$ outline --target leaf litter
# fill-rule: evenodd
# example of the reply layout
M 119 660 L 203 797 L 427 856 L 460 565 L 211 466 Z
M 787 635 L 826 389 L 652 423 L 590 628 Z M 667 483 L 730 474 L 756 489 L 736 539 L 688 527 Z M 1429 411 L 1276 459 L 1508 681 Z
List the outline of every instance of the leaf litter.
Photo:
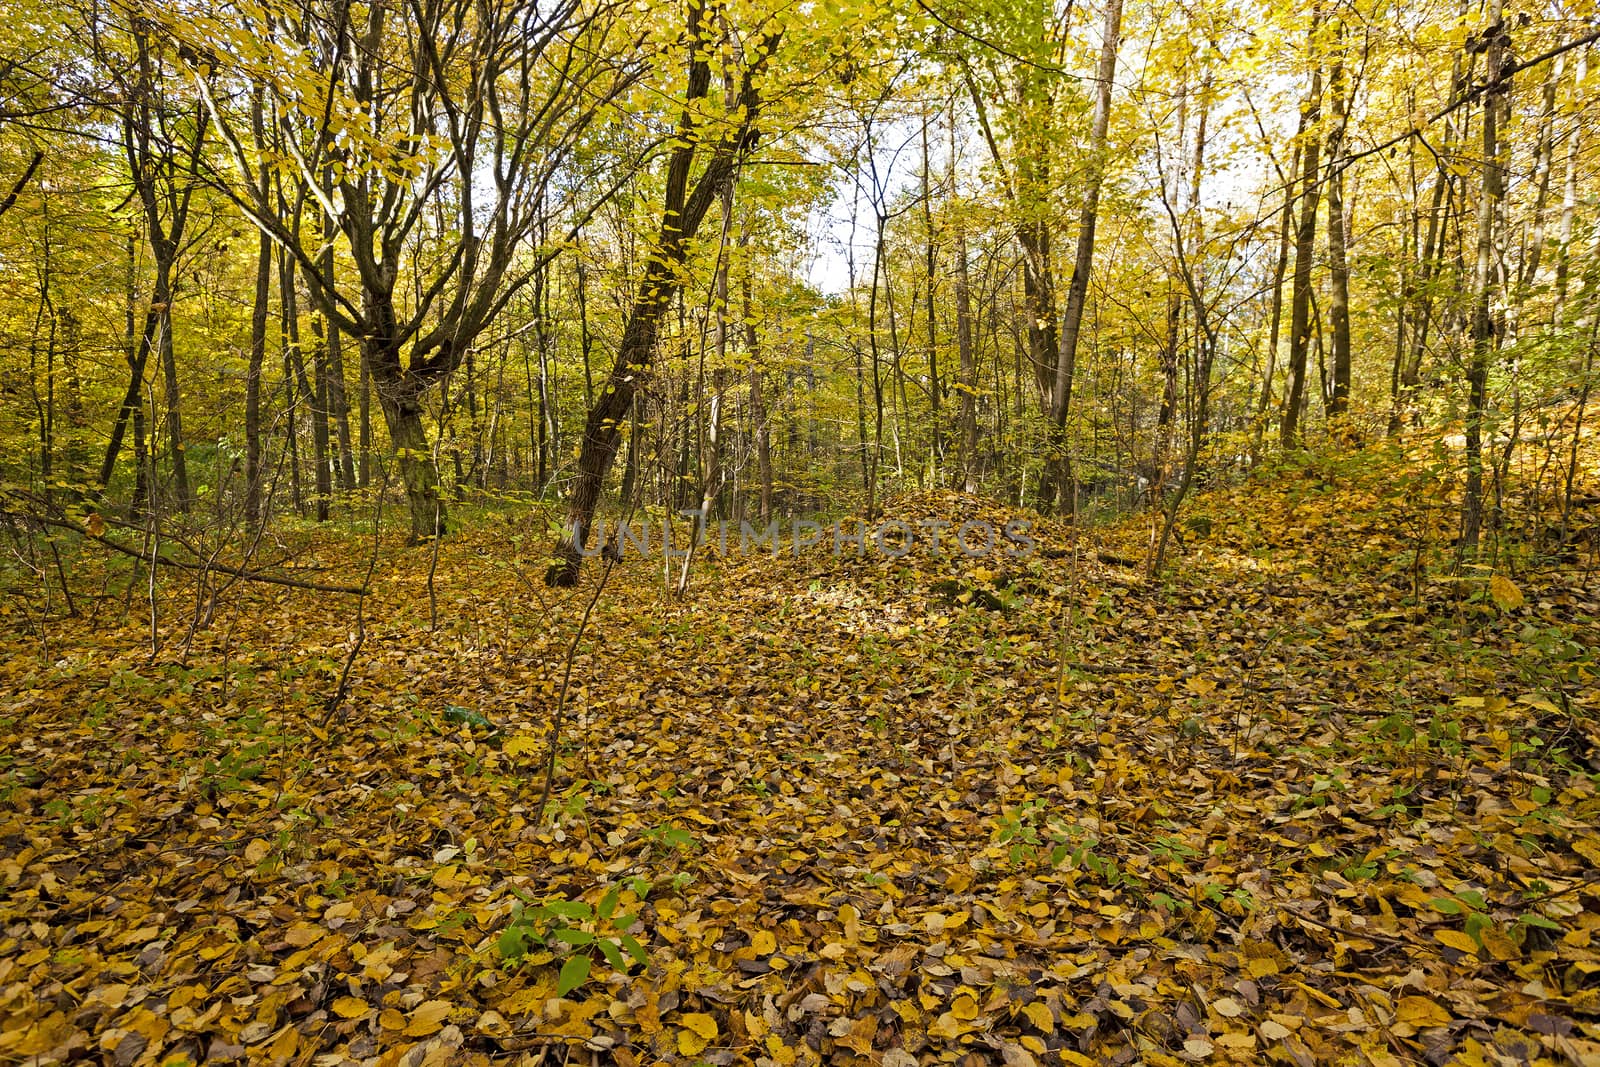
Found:
M 13 626 L 0 674 L 8 748 L 0 762 L 0 1054 L 7 1062 L 612 1063 L 807 1064 L 1600 1063 L 1600 812 L 1593 588 L 1577 568 L 1443 579 L 1415 565 L 1442 519 L 1402 511 L 1379 473 L 1334 484 L 1287 477 L 1207 494 L 1185 526 L 1180 576 L 1155 583 L 1112 561 L 1142 558 L 1146 521 L 1083 535 L 1043 522 L 1035 557 L 742 557 L 700 560 L 688 598 L 664 595 L 657 564 L 623 563 L 577 652 L 550 819 L 534 811 L 576 600 L 543 603 L 531 582 L 544 541 L 486 525 L 442 545 L 436 576 L 440 629 L 428 632 L 426 557 L 387 544 L 344 712 L 325 725 L 321 711 L 352 638 L 350 612 L 289 590 L 240 590 L 183 654 L 187 589 L 172 585 L 160 606 L 167 646 L 152 659 L 145 622 L 114 604 L 31 637 Z M 896 499 L 891 517 L 1007 520 L 1005 509 L 942 493 Z M 307 554 L 358 573 L 364 544 L 318 534 Z

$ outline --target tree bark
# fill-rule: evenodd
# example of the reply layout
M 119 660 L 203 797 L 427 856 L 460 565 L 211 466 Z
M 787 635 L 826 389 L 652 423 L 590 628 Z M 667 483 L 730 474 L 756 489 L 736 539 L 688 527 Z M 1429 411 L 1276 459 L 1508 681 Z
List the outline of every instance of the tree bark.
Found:
M 1482 145 L 1481 186 L 1476 225 L 1476 249 L 1474 273 L 1474 301 L 1470 332 L 1472 348 L 1467 372 L 1468 404 L 1465 429 L 1466 481 L 1462 514 L 1461 552 L 1464 556 L 1474 553 L 1479 545 L 1483 518 L 1483 467 L 1482 444 L 1489 371 L 1498 345 L 1494 304 L 1498 286 L 1495 250 L 1496 220 L 1504 196 L 1499 121 L 1506 90 L 1502 76 L 1508 39 L 1502 16 L 1502 0 L 1489 0 L 1484 38 L 1486 42 L 1486 79 L 1490 88 L 1484 93 L 1481 119 Z
M 1329 315 L 1332 334 L 1333 376 L 1330 416 L 1336 420 L 1348 413 L 1351 385 L 1351 349 L 1349 303 L 1349 276 L 1347 260 L 1348 218 L 1344 191 L 1344 148 L 1347 117 L 1347 86 L 1342 49 L 1334 59 L 1330 76 L 1331 110 L 1331 127 L 1329 135 L 1327 192 L 1328 202 L 1327 219 L 1330 283 Z
M 1283 448 L 1294 448 L 1300 443 L 1300 422 L 1305 396 L 1305 382 L 1311 330 L 1310 303 L 1317 216 L 1320 193 L 1318 186 L 1320 155 L 1319 125 L 1322 93 L 1320 58 L 1316 55 L 1320 10 L 1313 8 L 1308 54 L 1312 65 L 1311 81 L 1302 123 L 1306 136 L 1303 146 L 1299 221 L 1296 240 L 1296 254 L 1291 293 L 1291 325 L 1288 393 L 1280 428 L 1280 442 Z
M 1098 214 L 1098 206 L 1105 170 L 1112 93 L 1121 28 L 1122 0 L 1107 0 L 1102 38 L 1102 48 L 1097 69 L 1097 91 L 1091 131 L 1090 161 L 1072 271 L 1069 281 L 1053 385 L 1051 415 L 1059 451 L 1057 459 L 1057 490 L 1062 513 L 1072 513 L 1076 500 L 1070 456 L 1065 439 L 1065 426 L 1070 410 L 1078 343 L 1092 265 Z
M 564 530 L 544 579 L 549 586 L 575 586 L 605 478 L 618 452 L 622 424 L 632 408 L 639 384 L 652 365 L 661 322 L 682 284 L 681 271 L 688 247 L 719 190 L 734 178 L 741 162 L 756 141 L 761 102 L 759 83 L 768 60 L 778 43 L 776 34 L 763 38 L 741 78 L 736 111 L 742 118 L 719 140 L 691 191 L 690 174 L 698 140 L 695 106 L 708 95 L 710 72 L 702 29 L 703 0 L 688 0 L 687 35 L 691 45 L 684 110 L 679 122 L 678 139 L 669 161 L 659 233 L 629 313 L 613 368 L 587 417 Z
M 953 252 L 956 270 L 955 296 L 957 329 L 957 340 L 960 370 L 958 418 L 959 454 L 957 466 L 960 491 L 974 494 L 978 489 L 977 466 L 978 427 L 977 418 L 977 373 L 970 291 L 970 279 L 964 230 L 959 220 L 960 206 L 955 205 L 957 220 Z
M 264 362 L 269 309 L 272 256 L 271 240 L 267 234 L 261 232 L 258 236 L 258 252 L 247 371 L 244 421 L 246 459 L 245 480 L 245 516 L 247 524 L 254 529 L 260 528 L 265 519 L 262 497 L 263 474 L 261 428 L 261 384 Z
M 1274 264 L 1271 288 L 1271 308 L 1266 360 L 1260 394 L 1257 399 L 1254 431 L 1255 453 L 1259 454 L 1267 420 L 1266 413 L 1271 401 L 1280 341 L 1283 304 L 1283 283 L 1285 279 L 1294 225 L 1295 192 L 1293 180 L 1286 177 L 1284 184 L 1284 202 L 1279 230 L 1278 252 Z M 1297 144 L 1292 154 L 1288 175 L 1298 174 L 1301 146 Z

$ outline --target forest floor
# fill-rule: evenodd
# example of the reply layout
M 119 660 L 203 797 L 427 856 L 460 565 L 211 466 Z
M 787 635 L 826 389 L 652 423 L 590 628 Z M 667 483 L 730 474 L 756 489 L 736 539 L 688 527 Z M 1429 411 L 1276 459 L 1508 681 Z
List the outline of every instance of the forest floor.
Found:
M 1195 498 L 1176 565 L 1160 583 L 1102 558 L 1143 558 L 1148 518 L 1082 536 L 1041 524 L 1045 555 L 750 558 L 701 561 L 685 598 L 663 592 L 660 563 L 632 560 L 615 568 L 574 656 L 550 820 L 539 819 L 544 758 L 566 654 L 597 577 L 556 599 L 535 580 L 549 538 L 520 519 L 484 518 L 439 547 L 430 606 L 430 552 L 383 534 L 346 701 L 323 721 L 355 633 L 355 598 L 237 584 L 193 635 L 193 576 L 163 577 L 152 614 L 145 586 L 123 562 L 74 569 L 79 617 L 46 616 L 36 589 L 1 599 L 0 729 L 0 1062 L 571 1063 L 793 1064 L 1600 1063 L 1600 710 L 1593 542 L 1559 565 L 1508 552 L 1492 571 L 1447 572 L 1453 511 L 1433 475 L 1377 445 L 1355 461 L 1312 463 Z M 351 532 L 283 534 L 301 578 L 359 583 L 376 542 L 353 521 Z M 894 515 L 1007 521 L 1003 506 L 934 494 L 895 500 Z

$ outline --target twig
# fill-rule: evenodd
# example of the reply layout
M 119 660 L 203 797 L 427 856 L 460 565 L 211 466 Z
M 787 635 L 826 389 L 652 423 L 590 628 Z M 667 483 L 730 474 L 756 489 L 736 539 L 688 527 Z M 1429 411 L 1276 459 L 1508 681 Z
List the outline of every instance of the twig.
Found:
M 577 648 L 586 630 L 595 607 L 615 566 L 615 561 L 608 558 L 578 626 L 568 647 L 564 659 L 563 678 L 557 705 L 550 729 L 544 779 L 536 817 L 542 822 L 552 791 L 559 744 Z
M 126 545 L 102 535 L 95 535 L 86 528 L 67 519 L 43 515 L 29 514 L 25 518 L 53 527 L 69 530 L 119 553 L 141 561 L 152 568 L 156 565 L 191 571 L 211 570 L 232 576 L 241 580 L 319 592 L 358 596 L 366 596 L 370 590 L 365 586 L 355 587 L 312 582 L 237 568 L 221 564 L 205 564 L 174 559 L 154 550 L 149 552 Z
M 339 680 L 335 690 L 326 700 L 321 728 L 325 730 L 342 707 L 349 693 L 349 681 L 352 667 L 364 644 L 365 634 L 364 605 L 381 549 L 381 521 L 383 501 L 387 488 L 388 470 L 386 465 L 380 464 L 380 472 L 384 480 L 375 498 L 373 526 L 373 546 L 362 588 L 363 592 L 358 596 L 356 612 L 356 637 L 343 663 Z

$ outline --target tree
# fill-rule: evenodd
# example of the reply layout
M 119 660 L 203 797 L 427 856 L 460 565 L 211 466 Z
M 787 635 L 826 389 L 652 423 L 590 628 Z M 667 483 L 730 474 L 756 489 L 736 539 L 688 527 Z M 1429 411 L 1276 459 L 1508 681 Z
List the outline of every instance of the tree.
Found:
M 184 241 L 210 127 L 207 113 L 198 97 L 177 98 L 170 64 L 176 59 L 153 36 L 154 27 L 141 15 L 133 14 L 125 27 L 108 22 L 91 24 L 95 52 L 113 80 L 115 92 L 112 102 L 133 194 L 142 208 L 142 229 L 154 260 L 150 290 L 137 345 L 130 339 L 126 355 L 130 383 L 115 418 L 98 479 L 102 489 L 111 482 L 129 421 L 141 417 L 143 381 L 149 356 L 156 352 L 165 383 L 168 443 L 177 506 L 185 511 L 192 501 L 181 421 L 181 397 L 173 334 L 176 265 Z
M 1320 187 L 1320 129 L 1322 99 L 1322 70 L 1318 47 L 1320 8 L 1313 7 L 1308 38 L 1307 53 L 1311 66 L 1310 84 L 1301 114 L 1300 129 L 1301 170 L 1299 184 L 1299 212 L 1295 242 L 1295 256 L 1291 287 L 1291 306 L 1289 382 L 1280 429 L 1280 442 L 1285 449 L 1299 445 L 1312 324 L 1311 315 L 1312 276 Z
M 1102 37 L 1102 48 L 1096 74 L 1096 94 L 1090 139 L 1090 159 L 1072 272 L 1069 283 L 1053 386 L 1051 415 L 1057 435 L 1064 438 L 1066 422 L 1069 414 L 1079 338 L 1093 259 L 1101 187 L 1105 176 L 1105 163 L 1114 77 L 1121 31 L 1122 0 L 1107 0 Z M 1063 513 L 1076 510 L 1076 492 L 1070 460 L 1064 441 L 1056 481 Z
M 650 368 L 663 318 L 679 291 L 688 248 L 710 208 L 757 142 L 763 102 L 762 87 L 767 66 L 782 37 L 776 29 L 759 36 L 743 61 L 719 135 L 703 117 L 711 83 L 710 39 L 705 0 L 686 0 L 685 35 L 688 50 L 683 106 L 668 162 L 659 229 L 628 315 L 613 366 L 587 416 L 564 529 L 544 579 L 549 586 L 575 585 L 604 482 L 617 453 L 623 425 L 632 408 L 641 381 Z M 699 176 L 690 183 L 697 155 L 706 156 Z M 700 152 L 711 132 L 709 152 Z
M 553 216 L 575 233 L 615 183 L 604 179 L 606 161 L 582 154 L 583 133 L 643 72 L 641 62 L 611 62 L 622 29 L 617 8 L 605 1 L 563 0 L 552 6 L 519 0 L 492 7 L 472 0 L 424 0 L 359 7 L 346 0 L 305 0 L 293 6 L 225 20 L 168 15 L 165 28 L 183 45 L 233 164 L 213 170 L 213 179 L 288 255 L 328 328 L 357 339 L 395 450 L 409 502 L 413 541 L 444 533 L 448 525 L 423 416 L 427 392 L 456 371 L 479 335 L 562 247 L 561 241 L 530 250 L 528 241 Z M 246 146 L 248 87 L 262 87 L 283 151 L 265 157 Z M 262 170 L 272 170 L 287 195 L 283 206 L 267 193 Z M 331 233 L 303 218 L 308 209 L 332 221 Z
M 1498 221 L 1505 193 L 1500 125 L 1507 94 L 1509 33 L 1502 16 L 1502 0 L 1489 0 L 1484 26 L 1478 39 L 1485 53 L 1485 91 L 1482 96 L 1480 192 L 1477 210 L 1472 310 L 1470 324 L 1471 349 L 1467 371 L 1468 401 L 1465 432 L 1466 482 L 1462 510 L 1461 552 L 1470 553 L 1477 549 L 1483 521 L 1483 464 L 1482 445 L 1490 368 L 1497 348 L 1498 334 L 1495 306 L 1500 287 L 1499 268 L 1495 246 Z

